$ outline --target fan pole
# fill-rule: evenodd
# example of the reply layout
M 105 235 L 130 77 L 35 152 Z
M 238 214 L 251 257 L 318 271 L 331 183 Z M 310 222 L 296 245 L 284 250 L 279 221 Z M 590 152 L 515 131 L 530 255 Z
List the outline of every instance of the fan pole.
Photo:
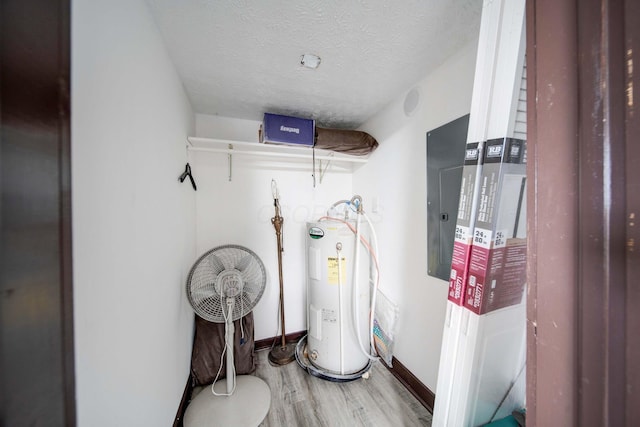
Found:
M 225 334 L 226 356 L 226 391 L 229 396 L 235 391 L 235 379 L 234 346 L 234 339 L 235 329 L 232 317 L 234 302 L 233 298 L 228 298 L 227 302 L 228 310 L 228 314 L 225 320 Z
M 269 359 L 271 363 L 279 365 L 284 365 L 289 363 L 295 359 L 295 343 L 286 344 L 285 320 L 284 301 L 283 272 L 282 271 L 282 254 L 283 250 L 282 243 L 282 227 L 284 220 L 280 214 L 280 208 L 277 190 L 275 186 L 275 181 L 272 181 L 272 189 L 274 193 L 274 199 L 275 215 L 271 220 L 276 232 L 278 261 L 279 283 L 279 292 L 280 290 L 279 300 L 280 320 L 282 333 L 280 347 L 276 346 L 269 352 Z

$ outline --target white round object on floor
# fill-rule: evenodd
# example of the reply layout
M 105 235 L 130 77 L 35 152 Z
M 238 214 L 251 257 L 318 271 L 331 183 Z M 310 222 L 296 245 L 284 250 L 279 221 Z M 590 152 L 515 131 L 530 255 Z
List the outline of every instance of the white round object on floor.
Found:
M 236 387 L 234 393 L 230 396 L 215 396 L 211 391 L 211 385 L 204 388 L 190 403 L 185 412 L 184 427 L 218 426 L 257 427 L 265 418 L 270 408 L 271 398 L 269 386 L 260 378 L 250 375 L 241 375 L 236 377 Z M 214 388 L 217 393 L 226 393 L 226 380 L 221 380 L 216 383 Z

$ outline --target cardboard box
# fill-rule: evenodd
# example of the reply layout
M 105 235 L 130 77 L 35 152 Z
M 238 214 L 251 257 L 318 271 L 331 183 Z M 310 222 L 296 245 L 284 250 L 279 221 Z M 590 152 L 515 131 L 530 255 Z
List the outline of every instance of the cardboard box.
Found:
M 265 113 L 259 134 L 261 143 L 280 144 L 299 146 L 313 147 L 315 140 L 315 121 L 310 119 L 305 119 L 268 113 Z
M 482 314 L 520 303 L 524 290 L 526 277 L 526 141 L 513 138 L 488 140 L 484 148 L 482 172 L 479 188 L 478 204 L 468 269 L 468 278 L 465 289 L 464 306 L 476 314 Z
M 477 185 L 478 177 L 482 167 L 482 144 L 477 142 L 468 142 L 466 146 L 464 163 L 463 167 L 457 219 L 455 232 L 449 285 L 448 300 L 458 305 L 463 305 L 464 291 L 467 278 L 468 264 L 471 250 L 477 200 Z

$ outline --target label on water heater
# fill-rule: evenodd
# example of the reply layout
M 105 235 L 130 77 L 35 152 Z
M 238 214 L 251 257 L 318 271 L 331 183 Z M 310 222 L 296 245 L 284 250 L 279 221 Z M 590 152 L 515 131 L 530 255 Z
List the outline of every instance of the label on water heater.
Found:
M 309 236 L 313 239 L 319 239 L 323 237 L 324 235 L 324 230 L 320 229 L 322 228 L 315 227 L 311 227 L 309 230 Z
M 335 310 L 327 309 L 323 308 L 322 311 L 322 320 L 323 322 L 336 323 L 337 319 L 337 314 Z
M 347 277 L 346 276 L 347 272 L 346 267 L 346 258 L 341 256 L 340 261 L 340 270 L 338 267 L 338 257 L 328 257 L 327 260 L 327 278 L 328 284 L 333 285 L 337 285 L 341 283 L 345 283 Z

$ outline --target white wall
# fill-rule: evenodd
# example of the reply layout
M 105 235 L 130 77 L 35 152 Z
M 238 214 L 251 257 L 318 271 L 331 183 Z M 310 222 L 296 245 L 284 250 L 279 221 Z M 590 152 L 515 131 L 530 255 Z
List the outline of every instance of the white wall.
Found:
M 317 180 L 315 189 L 313 183 L 311 161 L 283 162 L 272 159 L 238 154 L 232 156 L 232 178 L 229 182 L 228 155 L 221 153 L 191 152 L 193 171 L 199 185 L 196 197 L 197 205 L 197 253 L 201 254 L 214 247 L 226 244 L 238 244 L 253 250 L 262 259 L 268 274 L 267 287 L 263 296 L 254 310 L 256 340 L 278 336 L 278 319 L 279 283 L 277 257 L 277 244 L 275 230 L 271 222 L 274 212 L 271 184 L 272 178 L 277 182 L 284 221 L 283 234 L 284 238 L 283 275 L 287 334 L 306 330 L 305 224 L 322 216 L 333 202 L 352 197 L 352 174 L 327 171 L 321 183 Z M 196 118 L 197 136 L 204 137 L 257 142 L 259 122 L 198 114 Z
M 447 282 L 427 275 L 426 200 L 426 132 L 468 113 L 470 108 L 476 50 L 474 42 L 454 55 L 439 68 L 416 85 L 421 94 L 421 102 L 410 118 L 403 114 L 404 93 L 361 128 L 379 140 L 380 146 L 371 156 L 368 163 L 349 174 L 327 172 L 322 183 L 313 188 L 310 163 L 286 164 L 238 154 L 232 157 L 232 181 L 229 181 L 228 156 L 220 153 L 190 152 L 190 158 L 200 187 L 196 195 L 197 252 L 200 254 L 218 245 L 233 243 L 247 246 L 259 255 L 267 268 L 270 281 L 264 296 L 254 311 L 256 323 L 255 338 L 260 339 L 278 335 L 278 277 L 275 232 L 270 220 L 274 213 L 271 192 L 271 178 L 279 183 L 284 220 L 284 276 L 286 323 L 286 333 L 306 330 L 304 223 L 321 216 L 333 202 L 359 194 L 364 197 L 364 206 L 375 225 L 378 236 L 381 267 L 381 290 L 401 308 L 394 353 L 426 386 L 435 392 L 446 301 Z M 257 141 L 259 122 L 198 114 L 196 118 L 196 136 L 232 140 Z M 379 212 L 371 213 L 373 197 L 379 200 Z
M 189 184 L 176 181 L 186 162 L 185 140 L 194 128 L 194 114 L 145 3 L 139 0 L 77 0 L 72 3 L 72 139 L 74 302 L 77 417 L 79 426 L 166 426 L 172 424 L 188 376 L 193 328 L 193 314 L 185 298 L 184 281 L 195 255 L 195 196 Z
M 381 291 L 399 306 L 400 312 L 396 333 L 395 356 L 431 390 L 437 393 L 436 387 L 448 285 L 446 281 L 427 275 L 426 178 L 426 132 L 468 113 L 470 109 L 477 46 L 474 42 L 451 57 L 439 68 L 413 87 L 420 91 L 420 103 L 414 113 L 406 118 L 403 108 L 406 93 L 401 94 L 382 111 L 360 128 L 377 138 L 380 145 L 368 163 L 354 174 L 354 187 L 364 198 L 365 210 L 374 198 L 378 198 L 379 210 L 376 227 L 380 248 Z
M 258 122 L 201 115 L 195 117 L 145 4 L 139 0 L 74 1 L 72 19 L 72 143 L 76 381 L 79 425 L 166 425 L 172 422 L 188 375 L 193 315 L 184 296 L 184 280 L 196 256 L 214 246 L 229 243 L 243 244 L 258 253 L 270 274 L 266 292 L 255 310 L 257 339 L 275 336 L 278 324 L 278 281 L 275 233 L 270 221 L 273 214 L 271 178 L 279 184 L 284 218 L 284 284 L 288 334 L 306 329 L 304 236 L 305 222 L 319 217 L 335 201 L 360 193 L 368 210 L 374 197 L 379 199 L 380 211 L 372 216 L 378 232 L 383 292 L 401 307 L 394 355 L 435 392 L 447 283 L 427 275 L 426 202 L 426 132 L 469 112 L 476 46 L 469 45 L 416 85 L 422 95 L 418 110 L 408 119 L 403 113 L 404 93 L 362 127 L 381 143 L 367 164 L 352 174 L 328 172 L 314 189 L 309 163 L 282 163 L 235 154 L 230 182 L 227 154 L 185 152 L 184 143 L 187 135 L 257 141 Z M 189 159 L 199 188 L 195 194 L 188 183 L 180 184 L 176 179 Z

